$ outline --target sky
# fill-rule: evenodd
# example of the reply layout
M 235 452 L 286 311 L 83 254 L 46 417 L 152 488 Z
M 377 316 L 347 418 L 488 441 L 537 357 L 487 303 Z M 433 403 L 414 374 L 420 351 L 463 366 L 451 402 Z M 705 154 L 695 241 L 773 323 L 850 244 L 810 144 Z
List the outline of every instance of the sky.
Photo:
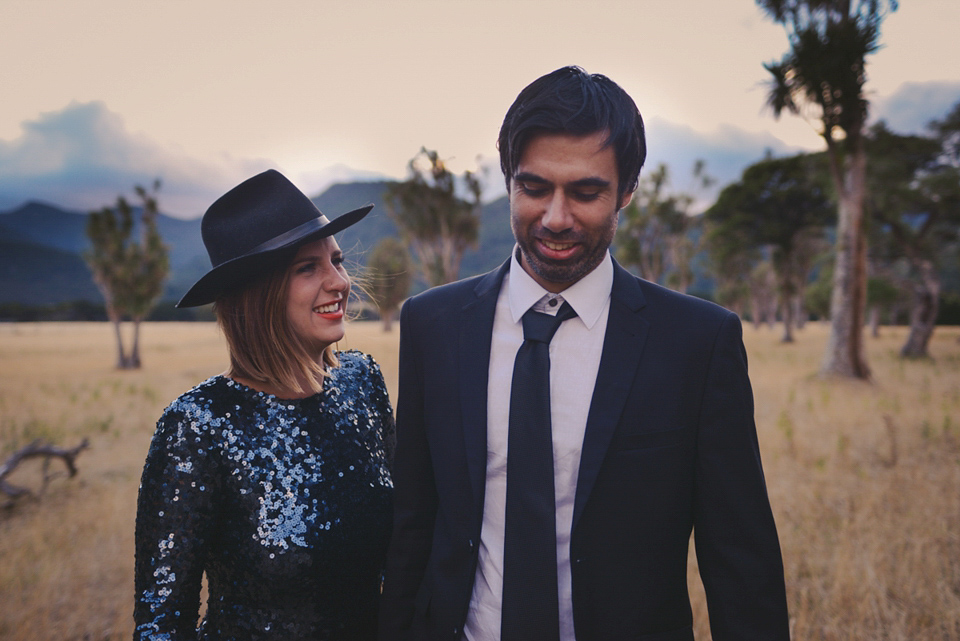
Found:
M 335 180 L 381 177 L 404 178 L 408 161 L 423 146 L 437 150 L 455 172 L 487 167 L 487 198 L 504 193 L 494 145 L 503 115 L 519 91 L 539 76 L 570 63 L 611 77 L 635 99 L 647 125 L 648 167 L 667 162 L 676 189 L 690 188 L 693 162 L 702 157 L 720 185 L 731 181 L 768 149 L 779 155 L 824 147 L 811 122 L 786 114 L 778 120 L 764 107 L 767 73 L 761 64 L 780 59 L 789 47 L 784 29 L 770 21 L 750 0 L 0 0 L 0 212 L 34 199 L 76 209 L 97 208 L 161 177 L 160 208 L 177 217 L 198 217 L 217 196 L 245 178 L 269 167 L 277 168 L 312 196 Z M 883 22 L 882 49 L 868 59 L 868 90 L 874 118 L 884 118 L 896 132 L 913 133 L 960 101 L 960 55 L 955 44 L 960 25 L 958 0 L 906 0 Z

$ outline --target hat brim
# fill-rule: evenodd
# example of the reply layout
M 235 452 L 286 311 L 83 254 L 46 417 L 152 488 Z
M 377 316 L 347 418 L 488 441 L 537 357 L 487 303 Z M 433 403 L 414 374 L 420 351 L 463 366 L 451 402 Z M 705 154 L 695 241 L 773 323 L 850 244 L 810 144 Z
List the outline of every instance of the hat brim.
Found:
M 372 210 L 374 205 L 370 204 L 344 214 L 329 222 L 322 216 L 276 237 L 245 254 L 227 261 L 213 268 L 196 282 L 176 304 L 177 308 L 196 307 L 214 302 L 221 294 L 238 289 L 261 273 L 264 267 L 270 266 L 286 252 L 308 242 L 331 236 L 358 222 Z

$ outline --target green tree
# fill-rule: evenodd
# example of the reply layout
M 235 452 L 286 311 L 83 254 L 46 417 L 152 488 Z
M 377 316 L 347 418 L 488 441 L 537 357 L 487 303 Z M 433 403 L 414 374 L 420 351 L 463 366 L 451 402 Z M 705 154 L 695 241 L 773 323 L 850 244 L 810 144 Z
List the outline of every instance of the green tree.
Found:
M 462 177 L 468 199 L 459 197 L 456 176 L 450 172 L 436 151 L 421 148 L 420 152 L 408 162 L 409 178 L 405 181 L 388 186 L 385 202 L 388 211 L 412 249 L 426 284 L 433 286 L 457 280 L 463 254 L 469 248 L 475 247 L 478 239 L 482 188 L 479 178 L 474 172 L 466 171 Z
M 825 228 L 834 218 L 834 208 L 821 178 L 822 174 L 818 167 L 819 156 L 799 155 L 780 159 L 769 158 L 754 164 L 744 170 L 741 180 L 724 188 L 713 206 L 704 213 L 710 227 L 708 243 L 716 251 L 729 254 L 752 248 L 757 255 L 768 256 L 774 272 L 784 327 L 783 342 L 792 342 L 794 326 L 814 260 L 825 248 Z
M 117 368 L 132 369 L 142 366 L 139 351 L 139 334 L 140 324 L 150 311 L 162 292 L 163 284 L 169 272 L 168 250 L 159 233 L 156 220 L 159 211 L 156 196 L 161 182 L 157 180 L 150 191 L 138 185 L 134 188 L 141 203 L 139 209 L 139 239 L 133 239 L 135 209 L 123 196 L 119 196 L 115 206 L 90 212 L 87 223 L 86 232 L 91 241 L 91 248 L 84 257 L 103 296 L 108 317 L 114 326 L 118 352 Z M 121 328 L 122 322 L 129 317 L 133 324 L 132 344 L 129 350 L 125 349 Z
M 768 101 L 777 118 L 785 109 L 796 114 L 807 113 L 806 106 L 815 109 L 820 122 L 820 134 L 826 143 L 831 175 L 838 198 L 838 219 L 834 276 L 831 300 L 831 327 L 822 373 L 867 379 L 871 375 L 863 349 L 863 335 L 867 274 L 864 208 L 866 168 L 863 134 L 869 105 L 863 88 L 866 80 L 866 57 L 878 49 L 881 23 L 889 11 L 897 9 L 897 0 L 757 0 L 757 4 L 775 21 L 785 27 L 791 47 L 780 62 L 763 65 L 773 75 Z
M 717 302 L 735 312 L 741 318 L 745 317 L 745 311 L 751 297 L 751 277 L 754 267 L 763 260 L 763 254 L 760 248 L 750 247 L 744 238 L 739 238 L 729 231 L 721 237 L 715 234 L 713 224 L 706 218 L 705 223 L 706 230 L 705 235 L 707 247 L 708 264 L 710 272 L 715 281 L 714 295 Z
M 393 237 L 386 237 L 378 243 L 371 253 L 367 266 L 366 288 L 378 308 L 384 331 L 391 331 L 393 318 L 400 305 L 407 297 L 413 282 L 413 263 L 407 248 L 400 239 Z
M 632 200 L 621 212 L 621 220 L 615 240 L 617 260 L 627 267 L 635 268 L 641 277 L 651 282 L 666 283 L 678 291 L 685 292 L 693 280 L 692 261 L 697 249 L 690 232 L 700 220 L 690 214 L 696 198 L 689 193 L 669 191 L 670 175 L 668 167 L 662 162 L 655 170 L 642 177 Z M 714 180 L 705 173 L 703 161 L 697 160 L 692 176 L 699 187 L 709 186 Z
M 949 161 L 949 154 L 945 152 L 950 142 L 942 138 L 895 134 L 880 123 L 871 129 L 867 142 L 867 151 L 869 159 L 867 205 L 872 218 L 871 233 L 874 261 L 889 265 L 901 263 L 903 268 L 891 271 L 899 273 L 901 287 L 911 293 L 910 312 L 910 332 L 900 354 L 907 358 L 926 357 L 938 314 L 941 291 L 940 258 L 949 244 L 957 241 L 960 222 L 960 170 Z

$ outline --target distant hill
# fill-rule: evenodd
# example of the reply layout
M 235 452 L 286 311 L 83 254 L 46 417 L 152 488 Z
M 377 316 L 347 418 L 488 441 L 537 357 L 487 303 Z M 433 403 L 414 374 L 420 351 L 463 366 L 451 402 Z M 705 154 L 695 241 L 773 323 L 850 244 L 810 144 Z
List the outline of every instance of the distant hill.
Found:
M 18 303 L 26 305 L 41 305 L 66 301 L 82 300 L 95 301 L 102 299 L 93 281 L 91 273 L 84 262 L 77 254 L 27 242 L 9 241 L 4 237 L 0 242 L 0 303 Z
M 0 237 L 6 244 L 3 261 L 11 269 L 4 273 L 0 288 L 14 292 L 23 288 L 24 284 L 42 286 L 40 273 L 30 278 L 33 264 L 29 250 L 34 251 L 39 247 L 69 253 L 83 265 L 82 255 L 90 246 L 85 232 L 87 212 L 68 211 L 46 203 L 30 202 L 18 208 L 0 215 Z M 187 288 L 210 267 L 200 236 L 200 220 L 183 220 L 160 214 L 158 218 L 158 229 L 170 249 L 171 274 L 166 287 L 167 296 L 172 298 Z M 69 289 L 56 288 L 50 291 L 51 298 L 45 302 L 54 303 L 76 300 L 101 301 L 98 290 L 79 286 L 74 290 L 77 294 L 73 297 Z M 13 251 L 13 246 L 19 243 L 25 244 L 17 251 Z M 19 274 L 18 280 L 8 281 L 12 274 Z M 26 302 L 17 299 L 8 302 Z M 63 292 L 55 297 L 54 292 Z M 75 277 L 81 279 L 79 271 Z
M 40 246 L 62 250 L 79 255 L 89 244 L 84 233 L 86 222 L 86 213 L 64 210 L 53 205 L 37 202 L 29 202 L 25 205 L 6 213 L 0 214 L 0 230 L 5 240 L 17 239 Z
M 397 227 L 387 214 L 383 201 L 389 183 L 385 181 L 361 183 L 343 183 L 333 185 L 312 200 L 326 217 L 332 219 L 347 212 L 371 203 L 375 207 L 361 222 L 348 228 L 336 236 L 347 259 L 347 264 L 365 265 L 367 256 L 383 237 L 398 235 Z
M 30 202 L 12 210 L 0 213 L 0 303 L 17 303 L 33 305 L 53 304 L 80 300 L 103 302 L 81 257 L 90 245 L 85 233 L 86 213 L 62 209 L 54 205 L 40 202 Z M 375 208 L 363 221 L 338 235 L 338 240 L 355 269 L 363 269 L 370 252 L 383 237 L 398 235 L 397 227 L 387 214 L 383 201 L 388 181 L 334 184 L 312 201 L 330 218 L 372 202 Z M 201 276 L 209 269 L 210 265 L 200 234 L 200 219 L 184 220 L 161 214 L 158 218 L 158 226 L 162 237 L 170 248 L 171 274 L 165 289 L 164 300 L 176 300 Z M 465 255 L 461 268 L 461 276 L 469 276 L 494 268 L 509 255 L 513 240 L 509 225 L 509 207 L 505 197 L 482 207 L 479 246 Z
M 383 202 L 389 183 L 385 182 L 355 183 L 334 185 L 312 201 L 330 218 L 372 202 L 375 208 L 362 222 L 343 231 L 338 237 L 338 241 L 347 256 L 361 265 L 365 265 L 367 255 L 383 237 L 399 235 L 398 228 L 389 215 Z M 466 251 L 461 267 L 461 277 L 483 273 L 498 266 L 509 254 L 514 242 L 509 222 L 509 207 L 508 200 L 505 196 L 482 207 L 478 248 Z

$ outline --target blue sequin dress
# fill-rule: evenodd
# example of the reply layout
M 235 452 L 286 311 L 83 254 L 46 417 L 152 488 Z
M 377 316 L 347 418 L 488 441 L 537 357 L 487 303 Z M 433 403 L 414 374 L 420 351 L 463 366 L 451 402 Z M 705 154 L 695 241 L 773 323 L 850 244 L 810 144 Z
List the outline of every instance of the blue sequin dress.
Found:
M 374 639 L 382 567 L 391 526 L 392 484 L 388 468 L 388 450 L 394 438 L 392 412 L 380 369 L 370 356 L 353 351 L 339 353 L 340 365 L 325 379 L 323 392 L 300 400 L 283 400 L 251 389 L 222 376 L 213 377 L 176 399 L 161 416 L 147 457 L 140 488 L 136 528 L 135 615 L 137 640 L 329 640 Z M 206 616 L 197 629 L 201 577 L 206 571 L 209 589 Z

